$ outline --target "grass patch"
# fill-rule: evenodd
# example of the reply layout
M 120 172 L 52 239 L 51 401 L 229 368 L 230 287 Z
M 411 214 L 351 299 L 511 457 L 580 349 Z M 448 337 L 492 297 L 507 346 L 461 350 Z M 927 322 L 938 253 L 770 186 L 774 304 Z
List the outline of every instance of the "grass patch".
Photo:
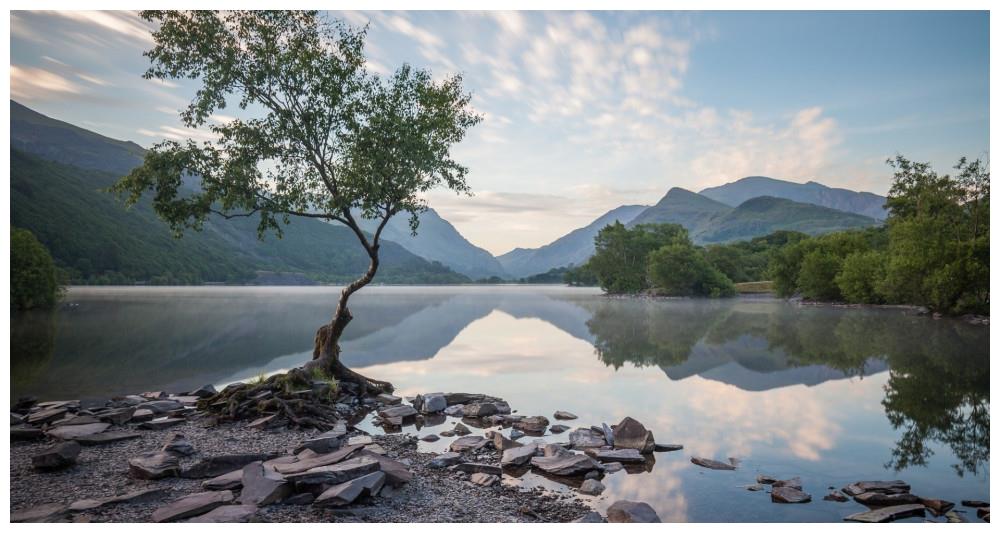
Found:
M 757 281 L 753 282 L 735 283 L 735 288 L 738 294 L 758 294 L 773 293 L 773 281 Z

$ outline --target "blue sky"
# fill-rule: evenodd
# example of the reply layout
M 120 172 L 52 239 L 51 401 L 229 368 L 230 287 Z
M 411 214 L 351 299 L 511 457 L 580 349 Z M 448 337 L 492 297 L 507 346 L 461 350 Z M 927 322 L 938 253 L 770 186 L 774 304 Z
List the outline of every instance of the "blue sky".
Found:
M 961 156 L 985 156 L 989 146 L 989 18 L 986 12 L 795 12 L 341 12 L 332 14 L 355 24 L 370 23 L 367 47 L 370 69 L 385 73 L 406 61 L 442 76 L 460 71 L 484 120 L 454 152 L 469 167 L 473 198 L 433 191 L 427 201 L 474 243 L 495 253 L 546 243 L 622 204 L 653 204 L 672 186 L 698 190 L 752 174 L 885 193 L 892 177 L 883 160 L 898 152 L 946 171 Z M 140 79 L 147 63 L 141 52 L 150 46 L 149 26 L 129 12 L 12 12 L 11 17 L 11 97 L 45 114 L 148 147 L 163 138 L 206 138 L 206 133 L 185 131 L 175 115 L 197 87 L 189 81 L 162 83 Z M 226 109 L 215 118 L 223 122 L 237 111 Z

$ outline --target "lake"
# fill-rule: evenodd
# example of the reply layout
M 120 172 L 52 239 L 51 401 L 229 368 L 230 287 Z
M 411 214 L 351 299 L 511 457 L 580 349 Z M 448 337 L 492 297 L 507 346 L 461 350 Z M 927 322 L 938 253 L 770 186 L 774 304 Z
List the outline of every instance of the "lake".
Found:
M 400 396 L 439 391 L 484 393 L 506 399 L 518 414 L 551 416 L 556 409 L 574 412 L 580 419 L 564 423 L 572 427 L 615 423 L 629 415 L 652 429 L 658 442 L 683 444 L 682 451 L 655 454 L 655 463 L 635 472 L 620 471 L 602 479 L 608 490 L 598 498 L 585 497 L 600 511 L 619 499 L 646 501 L 665 522 L 838 521 L 865 508 L 859 504 L 822 501 L 829 488 L 860 480 L 903 479 L 912 485 L 912 493 L 931 498 L 989 500 L 989 327 L 913 315 L 905 310 L 808 306 L 767 298 L 715 300 L 605 298 L 596 290 L 549 286 L 485 286 L 477 287 L 367 287 L 351 299 L 354 318 L 342 342 L 344 362 L 367 376 L 392 382 Z M 12 319 L 11 397 L 33 395 L 43 399 L 97 398 L 152 390 L 187 391 L 209 382 L 219 386 L 294 367 L 310 359 L 315 329 L 330 318 L 339 289 L 332 287 L 205 287 L 183 288 L 72 288 L 57 312 L 21 315 Z M 813 502 L 795 505 L 772 504 L 766 491 L 747 491 L 759 472 L 783 479 L 799 475 Z M 740 461 L 736 471 L 712 471 L 690 464 L 691 456 Z M 555 480 L 529 473 L 508 482 L 562 491 L 571 490 Z M 450 418 L 443 424 L 403 430 L 421 435 L 448 430 L 457 419 Z M 419 445 L 427 451 L 442 451 L 452 439 Z M 545 435 L 547 442 L 566 441 L 566 435 Z M 371 432 L 382 432 L 367 420 L 359 426 Z

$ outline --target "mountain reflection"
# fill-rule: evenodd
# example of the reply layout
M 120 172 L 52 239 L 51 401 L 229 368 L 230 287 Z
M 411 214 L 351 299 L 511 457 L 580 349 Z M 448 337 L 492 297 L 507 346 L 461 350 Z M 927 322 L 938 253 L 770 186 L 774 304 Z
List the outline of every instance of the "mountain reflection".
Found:
M 652 367 L 674 382 L 696 376 L 748 391 L 764 391 L 795 385 L 815 386 L 831 380 L 858 379 L 888 371 L 882 408 L 899 436 L 886 467 L 900 469 L 928 464 L 934 441 L 948 446 L 956 456 L 955 472 L 977 474 L 989 463 L 989 330 L 954 320 L 933 320 L 890 309 L 851 309 L 799 306 L 769 299 L 736 299 L 724 301 L 614 299 L 579 290 L 550 288 L 431 288 L 375 287 L 359 296 L 352 308 L 355 318 L 343 342 L 345 363 L 357 367 L 409 362 L 414 370 L 446 349 L 474 322 L 484 322 L 498 311 L 517 319 L 537 319 L 593 346 L 598 360 L 608 367 Z M 205 383 L 238 380 L 300 364 L 310 356 L 315 328 L 327 319 L 336 288 L 224 288 L 220 289 L 126 289 L 71 292 L 69 305 L 54 314 L 26 314 L 12 317 L 12 393 L 52 399 L 100 396 L 155 390 L 185 391 Z M 461 347 L 494 359 L 510 358 L 487 344 Z M 516 372 L 539 372 L 538 364 L 525 358 Z M 549 349 L 541 338 L 530 348 L 539 353 Z M 517 321 L 502 321 L 503 327 L 518 328 Z

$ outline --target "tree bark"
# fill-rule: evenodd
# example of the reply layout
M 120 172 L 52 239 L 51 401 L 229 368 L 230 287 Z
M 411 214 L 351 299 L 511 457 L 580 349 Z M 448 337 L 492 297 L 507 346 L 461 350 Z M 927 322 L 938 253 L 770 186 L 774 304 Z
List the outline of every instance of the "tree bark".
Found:
M 339 340 L 347 326 L 353 317 L 347 305 L 351 295 L 371 282 L 377 272 L 379 264 L 377 243 L 369 250 L 370 264 L 365 274 L 342 289 L 336 310 L 330 323 L 322 325 L 317 331 L 314 342 L 313 360 L 305 365 L 305 369 L 319 368 L 327 375 L 342 381 L 352 382 L 362 387 L 363 391 L 369 394 L 376 394 L 393 391 L 393 387 L 390 383 L 366 377 L 346 367 L 340 360 Z

